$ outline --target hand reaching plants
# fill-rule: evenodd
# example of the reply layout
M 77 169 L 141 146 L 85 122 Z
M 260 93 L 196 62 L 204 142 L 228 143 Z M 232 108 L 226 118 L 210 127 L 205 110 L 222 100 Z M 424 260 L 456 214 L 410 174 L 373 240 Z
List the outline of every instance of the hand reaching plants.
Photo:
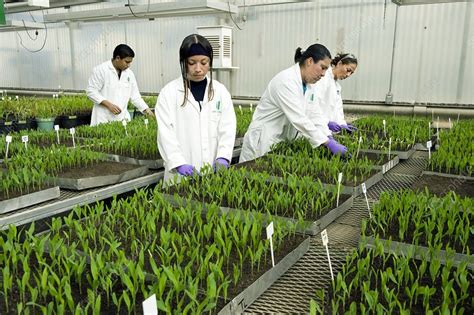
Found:
M 213 167 L 215 173 L 218 170 L 223 168 L 226 169 L 229 167 L 229 163 L 227 159 L 220 157 L 216 159 L 214 164 Z
M 187 164 L 183 164 L 183 165 L 177 167 L 176 170 L 180 175 L 185 176 L 192 176 L 194 172 L 194 167 L 191 165 Z
M 329 121 L 328 126 L 329 129 L 333 132 L 340 132 L 341 130 L 341 126 L 335 122 L 333 121 Z

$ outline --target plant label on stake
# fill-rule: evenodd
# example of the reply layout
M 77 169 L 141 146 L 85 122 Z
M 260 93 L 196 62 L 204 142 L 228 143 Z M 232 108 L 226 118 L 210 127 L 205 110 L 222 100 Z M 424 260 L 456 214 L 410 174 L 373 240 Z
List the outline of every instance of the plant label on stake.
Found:
M 59 125 L 54 125 L 54 129 L 56 133 L 57 139 L 57 143 L 60 144 L 59 131 Z
M 27 150 L 28 136 L 29 135 L 25 135 L 21 137 L 23 144 L 24 142 L 25 150 Z
M 241 105 L 239 105 L 239 109 L 241 114 L 243 114 L 243 110 Z
M 428 122 L 429 134 L 428 132 L 429 138 L 430 140 L 431 138 L 431 122 Z
M 154 294 L 142 302 L 143 312 L 144 315 L 157 315 L 158 313 L 157 309 L 157 304 L 156 295 Z
M 383 123 L 383 129 L 384 137 L 386 137 L 386 121 L 384 118 Z
M 267 238 L 270 242 L 270 246 L 272 262 L 272 266 L 274 267 L 275 265 L 274 258 L 273 245 L 272 240 L 272 236 L 274 232 L 273 220 L 266 228 Z
M 75 141 L 75 128 L 73 127 L 71 128 L 69 129 L 71 130 L 69 130 L 72 137 L 73 147 L 76 148 Z
M 148 123 L 149 123 L 148 119 L 144 119 L 144 123 L 147 130 L 148 128 Z
M 124 120 L 122 120 L 122 124 L 124 127 L 126 136 L 128 136 L 127 127 L 127 122 L 124 118 Z
M 336 205 L 338 208 L 339 204 L 340 188 L 342 180 L 342 177 L 343 175 L 341 171 L 338 175 L 338 179 L 337 194 L 337 201 Z
M 334 277 L 330 257 L 328 246 L 328 238 L 327 231 L 325 228 L 321 233 L 322 242 L 326 249 L 327 255 L 330 271 L 332 281 L 334 281 Z
M 253 112 L 253 105 L 254 104 L 250 103 L 250 111 Z
M 360 147 L 362 140 L 362 136 L 359 136 L 358 147 L 357 146 L 356 158 L 357 158 L 359 153 Z
M 9 145 L 12 141 L 12 136 L 7 135 L 6 138 L 6 144 L 5 159 L 6 161 L 8 158 Z
M 437 140 L 439 140 L 439 115 L 437 118 L 436 130 L 437 136 Z
M 448 118 L 449 126 L 450 130 L 452 127 L 452 125 L 450 117 Z
M 432 141 L 430 140 L 428 141 L 427 141 L 426 145 L 428 149 L 429 161 L 431 158 L 431 153 Z
M 457 123 L 459 123 L 460 113 L 458 113 L 457 118 Z
M 370 207 L 367 195 L 367 191 L 365 183 L 362 183 L 361 185 L 363 193 L 365 197 L 366 203 L 368 208 L 369 218 L 372 219 L 371 210 L 370 212 Z
M 390 161 L 391 158 L 391 147 L 392 139 L 390 136 L 389 140 L 388 157 Z

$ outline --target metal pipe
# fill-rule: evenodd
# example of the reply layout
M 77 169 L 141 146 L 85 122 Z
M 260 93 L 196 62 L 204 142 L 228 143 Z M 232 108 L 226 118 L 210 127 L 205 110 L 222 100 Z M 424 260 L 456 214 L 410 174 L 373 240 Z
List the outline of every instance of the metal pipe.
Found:
M 391 64 L 389 82 L 389 90 L 387 94 L 386 95 L 385 103 L 390 105 L 393 101 L 392 87 L 393 79 L 393 74 L 395 55 L 396 35 L 397 35 L 398 13 L 399 6 L 397 4 L 396 9 L 395 16 L 394 29 L 393 38 L 392 49 Z

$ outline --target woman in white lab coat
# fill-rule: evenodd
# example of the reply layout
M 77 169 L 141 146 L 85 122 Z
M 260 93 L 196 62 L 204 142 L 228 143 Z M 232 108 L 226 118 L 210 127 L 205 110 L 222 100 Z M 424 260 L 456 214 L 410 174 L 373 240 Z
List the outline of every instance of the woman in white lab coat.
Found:
M 215 168 L 227 168 L 231 162 L 236 132 L 236 119 L 230 94 L 222 84 L 212 78 L 213 49 L 207 39 L 197 34 L 191 34 L 184 39 L 180 48 L 180 53 L 181 76 L 167 84 L 160 92 L 155 109 L 158 126 L 158 145 L 159 151 L 165 163 L 165 182 L 173 178 L 178 174 L 182 176 L 189 176 L 201 170 L 203 166 L 207 164 Z
M 253 115 L 252 121 L 244 137 L 243 145 L 239 161 L 241 162 L 257 158 L 269 152 L 272 145 L 285 140 L 293 139 L 299 134 L 308 139 L 315 148 L 325 144 L 333 154 L 345 154 L 347 149 L 328 136 L 326 124 L 311 121 L 306 112 L 307 106 L 316 106 L 316 100 L 314 88 L 314 84 L 323 77 L 331 62 L 331 56 L 329 51 L 325 46 L 318 44 L 313 44 L 304 51 L 299 47 L 296 51 L 294 60 L 296 64 L 287 69 L 280 72 L 270 81 Z
M 341 87 L 338 81 L 346 79 L 354 73 L 358 64 L 357 58 L 352 54 L 342 53 L 344 54 L 339 54 L 331 61 L 331 66 L 327 71 L 325 77 L 316 83 L 315 86 L 318 108 L 323 115 L 323 117 L 329 129 L 333 132 L 338 132 L 344 129 L 349 132 L 353 132 L 357 129 L 345 121 L 343 109 L 343 105 L 341 93 Z
M 95 67 L 91 76 L 88 82 L 88 86 L 86 90 L 87 95 L 94 103 L 91 120 L 92 126 L 102 123 L 125 120 L 130 121 L 130 115 L 127 109 L 129 99 L 137 109 L 147 115 L 154 117 L 152 112 L 142 98 L 140 94 L 134 74 L 129 68 L 135 56 L 134 50 L 125 44 L 121 44 L 115 47 L 112 60 L 107 61 Z

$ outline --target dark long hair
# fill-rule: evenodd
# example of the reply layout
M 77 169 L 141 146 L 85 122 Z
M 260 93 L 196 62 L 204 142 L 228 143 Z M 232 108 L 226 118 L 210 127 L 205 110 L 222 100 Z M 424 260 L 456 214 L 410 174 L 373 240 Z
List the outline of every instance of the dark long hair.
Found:
M 341 61 L 341 63 L 346 65 L 349 64 L 353 64 L 358 65 L 358 61 L 356 57 L 352 54 L 348 53 L 338 53 L 334 58 L 331 63 L 334 67 L 335 66 Z
M 313 59 L 314 63 L 316 63 L 327 58 L 331 59 L 331 55 L 329 50 L 323 45 L 319 44 L 314 44 L 310 46 L 304 51 L 301 50 L 303 49 L 299 47 L 296 49 L 294 59 L 295 63 L 299 63 L 300 66 L 304 65 L 305 60 L 311 57 Z
M 187 77 L 187 69 L 188 71 L 187 59 L 190 55 L 191 46 L 194 44 L 199 44 L 206 52 L 210 59 L 210 69 L 209 67 L 210 78 L 208 96 L 208 101 L 212 100 L 214 95 L 212 76 L 213 54 L 213 50 L 211 45 L 208 40 L 204 37 L 198 34 L 192 34 L 184 38 L 179 51 L 179 58 L 184 87 L 184 97 L 183 102 L 181 106 L 185 105 L 188 98 L 188 88 L 191 86 Z

